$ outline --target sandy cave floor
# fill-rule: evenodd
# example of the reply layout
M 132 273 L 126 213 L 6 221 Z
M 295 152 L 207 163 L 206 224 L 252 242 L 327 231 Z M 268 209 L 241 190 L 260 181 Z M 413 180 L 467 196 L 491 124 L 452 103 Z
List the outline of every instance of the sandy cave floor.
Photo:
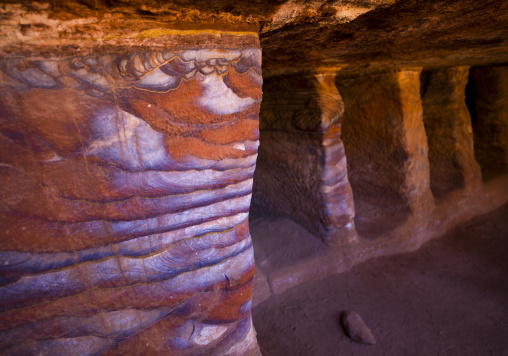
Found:
M 415 252 L 373 259 L 355 267 L 344 273 L 330 276 L 324 279 L 303 284 L 262 302 L 253 309 L 253 318 L 263 356 L 308 355 L 325 356 L 334 355 L 508 355 L 508 203 L 497 210 L 486 215 L 477 217 L 459 226 L 441 238 L 431 241 Z M 354 343 L 347 338 L 339 322 L 339 316 L 343 310 L 354 310 L 360 314 L 375 336 L 377 344 L 371 346 Z M 256 247 L 256 236 L 252 236 Z

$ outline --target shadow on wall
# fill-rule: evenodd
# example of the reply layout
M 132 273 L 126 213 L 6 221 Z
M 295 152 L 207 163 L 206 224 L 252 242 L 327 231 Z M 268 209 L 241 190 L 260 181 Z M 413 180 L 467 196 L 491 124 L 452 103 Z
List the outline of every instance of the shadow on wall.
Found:
M 430 70 L 404 69 L 335 78 L 336 87 L 328 85 L 324 91 L 310 75 L 296 75 L 265 78 L 263 101 L 260 114 L 260 148 L 254 180 L 250 227 L 256 254 L 257 268 L 254 291 L 254 304 L 301 283 L 345 270 L 356 264 L 377 256 L 414 250 L 432 238 L 438 237 L 462 221 L 496 208 L 508 200 L 508 175 L 501 176 L 503 165 L 495 163 L 498 178 L 484 184 L 475 151 L 478 142 L 489 143 L 488 136 L 479 134 L 482 128 L 472 125 L 466 101 L 466 88 L 469 72 L 468 66 Z M 301 130 L 301 123 L 313 118 L 318 123 L 325 111 L 319 102 L 324 99 L 343 100 L 345 109 L 342 120 L 333 121 L 325 133 L 315 130 Z M 496 102 L 491 107 L 476 95 L 475 107 L 487 106 L 497 132 L 507 132 L 506 107 Z M 340 234 L 322 234 L 327 231 L 339 231 L 349 225 L 358 232 L 355 239 L 337 238 Z M 338 249 L 322 244 L 331 236 L 336 238 Z M 507 95 L 501 84 L 493 95 L 501 97 Z M 326 199 L 339 203 L 327 210 Z M 500 141 L 500 148 L 508 151 L 508 141 Z
M 260 114 L 260 145 L 251 210 L 256 215 L 291 218 L 316 236 L 323 236 L 323 226 L 330 230 L 334 226 L 326 226 L 328 214 L 342 215 L 336 211 L 319 211 L 323 198 L 319 189 L 325 175 L 344 174 L 353 191 L 354 203 L 345 199 L 337 208 L 356 212 L 354 226 L 362 238 L 374 239 L 387 233 L 406 223 L 411 216 L 429 213 L 435 209 L 434 199 L 441 200 L 451 199 L 450 194 L 471 194 L 479 189 L 482 182 L 507 173 L 508 126 L 506 92 L 508 88 L 508 71 L 506 66 L 480 68 L 458 67 L 424 71 L 404 69 L 351 77 L 336 77 L 334 88 L 328 87 L 324 90 L 313 82 L 309 75 L 297 75 L 265 78 L 264 97 Z M 326 113 L 318 100 L 324 96 L 336 100 L 344 100 L 345 111 L 341 121 L 337 121 L 331 128 L 341 147 L 342 159 L 334 161 L 337 165 L 345 163 L 347 154 L 347 166 L 335 171 L 327 158 L 326 144 L 322 133 L 315 129 L 301 130 L 302 123 L 319 122 Z M 348 192 L 342 191 L 336 195 L 346 196 Z
M 466 103 L 471 114 L 474 137 L 474 152 L 482 172 L 483 180 L 487 181 L 508 173 L 508 102 L 506 98 L 508 94 L 508 66 L 495 66 L 493 67 L 478 67 L 470 69 L 470 79 L 466 89 Z

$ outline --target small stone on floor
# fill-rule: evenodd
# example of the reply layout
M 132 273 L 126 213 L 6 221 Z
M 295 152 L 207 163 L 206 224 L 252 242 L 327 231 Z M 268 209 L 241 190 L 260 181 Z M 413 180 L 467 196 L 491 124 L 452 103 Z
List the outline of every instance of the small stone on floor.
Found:
M 371 331 L 365 324 L 359 314 L 353 311 L 346 311 L 342 313 L 341 321 L 347 335 L 354 341 L 360 343 L 372 345 L 376 343 L 375 339 Z

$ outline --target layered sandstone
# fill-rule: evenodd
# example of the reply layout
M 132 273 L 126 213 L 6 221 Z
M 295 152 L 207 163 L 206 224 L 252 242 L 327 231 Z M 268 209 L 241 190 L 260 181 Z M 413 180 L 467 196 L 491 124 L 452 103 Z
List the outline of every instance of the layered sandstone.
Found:
M 112 1 L 108 0 L 3 0 L 0 9 L 0 53 L 27 53 L 58 48 L 60 52 L 68 55 L 114 44 L 124 46 L 130 51 L 134 45 L 139 47 L 167 45 L 167 35 L 196 30 L 214 30 L 217 37 L 224 31 L 251 31 L 259 33 L 264 53 L 265 71 L 289 72 L 312 71 L 321 68 L 359 73 L 373 70 L 409 67 L 430 67 L 487 65 L 508 62 L 508 3 L 504 0 L 490 0 L 486 3 L 473 0 L 437 0 L 431 1 L 409 0 L 400 1 L 388 0 L 253 0 L 241 3 L 231 0 L 196 0 L 192 1 L 168 0 L 163 2 L 151 0 Z M 179 36 L 177 43 L 186 39 Z
M 386 1 L 368 0 L 370 1 L 347 1 L 341 2 L 344 7 L 337 12 L 363 5 L 371 8 L 350 21 L 335 23 L 329 25 L 322 21 L 311 21 L 320 17 L 316 14 L 304 23 L 296 21 L 273 31 L 261 33 L 260 39 L 264 53 L 265 72 L 284 72 L 315 71 L 324 67 L 346 73 L 362 74 L 383 70 L 416 67 L 436 68 L 440 67 L 489 65 L 495 63 L 501 64 L 508 62 L 508 3 L 504 0 L 489 0 L 488 3 L 474 0 L 459 0 L 455 1 L 441 0 L 428 1 L 408 0 L 391 2 Z M 292 0 L 287 3 L 304 3 Z
M 335 86 L 333 74 L 318 74 L 312 76 L 276 77 L 267 79 L 263 89 L 265 94 L 260 115 L 261 144 L 254 183 L 253 209 L 256 213 L 287 217 L 294 220 L 315 235 L 321 237 L 329 246 L 357 240 L 354 225 L 354 206 L 351 188 L 348 181 L 345 150 L 340 137 L 340 122 L 344 109 L 342 99 Z
M 0 352 L 8 354 L 104 354 L 247 355 L 259 353 L 249 315 L 254 262 L 247 221 L 258 145 L 258 112 L 261 100 L 261 41 L 267 78 L 261 116 L 261 147 L 254 183 L 254 210 L 276 217 L 289 217 L 336 249 L 311 249 L 304 259 L 260 278 L 267 292 L 279 293 L 293 285 L 344 270 L 371 257 L 414 249 L 465 219 L 485 212 L 507 201 L 506 176 L 508 172 L 507 69 L 497 65 L 508 62 L 508 2 L 389 0 L 328 1 L 320 0 L 256 0 L 241 3 L 229 0 L 164 1 L 56 0 L 6 0 L 0 7 L 0 203 L 2 232 L 0 242 Z M 471 70 L 467 101 L 472 117 L 471 126 L 463 101 L 468 66 L 480 66 Z M 420 82 L 420 68 L 425 67 L 424 84 Z M 471 129 L 474 133 L 474 158 Z
M 226 47 L 223 37 L 216 42 L 206 33 L 183 36 L 191 45 L 169 47 L 159 51 L 121 52 L 113 47 L 107 52 L 78 57 L 61 57 L 46 54 L 35 57 L 9 57 L 1 60 L 0 119 L 1 224 L 3 232 L 0 247 L 2 283 L 0 289 L 0 349 L 7 354 L 81 355 L 86 354 L 186 354 L 249 355 L 258 352 L 250 317 L 250 305 L 254 260 L 248 225 L 248 216 L 258 143 L 258 114 L 261 97 L 261 52 L 257 45 L 246 46 L 242 36 L 232 37 Z M 256 37 L 252 33 L 246 41 L 256 45 Z

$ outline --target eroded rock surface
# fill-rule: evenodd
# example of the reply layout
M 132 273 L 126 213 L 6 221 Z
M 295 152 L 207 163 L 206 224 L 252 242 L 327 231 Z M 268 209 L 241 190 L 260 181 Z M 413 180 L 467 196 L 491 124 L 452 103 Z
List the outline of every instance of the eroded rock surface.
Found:
M 466 105 L 465 94 L 469 76 L 469 67 L 458 67 L 424 73 L 422 87 L 422 100 L 425 128 L 428 139 L 431 180 L 431 188 L 435 196 L 441 196 L 457 189 L 471 189 L 478 188 L 481 183 L 481 170 L 474 156 L 473 137 L 473 132 L 470 113 Z
M 206 29 L 226 31 L 249 31 L 260 33 L 265 60 L 265 71 L 314 71 L 325 68 L 358 73 L 371 70 L 419 66 L 448 66 L 483 65 L 508 62 L 508 3 L 504 0 L 490 0 L 486 3 L 473 0 L 459 0 L 451 2 L 446 0 L 425 1 L 415 0 L 354 0 L 350 1 L 300 0 L 255 0 L 240 3 L 232 0 L 196 0 L 191 2 L 175 0 L 169 0 L 162 3 L 155 0 L 114 1 L 102 0 L 68 0 L 36 1 L 24 0 L 10 1 L 4 0 L 0 9 L 2 20 L 0 24 L 0 49 L 2 53 L 22 50 L 26 53 L 59 47 L 62 54 L 71 55 L 107 45 L 146 46 L 167 46 L 167 36 L 182 30 L 192 31 Z M 180 37 L 176 43 L 186 40 Z
M 447 88 L 446 113 L 432 107 L 429 122 L 442 122 L 441 114 L 460 116 L 446 121 L 447 163 L 432 159 L 436 141 L 430 143 L 432 169 L 429 165 L 418 80 L 421 67 L 432 70 L 452 66 L 486 65 L 508 62 L 508 2 L 493 0 L 486 4 L 472 0 L 445 1 L 394 0 L 344 1 L 257 0 L 239 3 L 231 0 L 164 1 L 55 0 L 39 1 L 4 1 L 0 7 L 0 119 L 2 228 L 0 346 L 2 351 L 14 353 L 84 354 L 105 352 L 111 354 L 249 354 L 257 352 L 250 322 L 250 294 L 254 265 L 247 221 L 258 141 L 257 118 L 261 97 L 261 53 L 256 33 L 260 32 L 268 78 L 262 125 L 263 135 L 256 181 L 260 211 L 291 217 L 330 244 L 357 244 L 352 193 L 348 178 L 340 121 L 344 106 L 333 79 L 337 73 L 346 108 L 344 136 L 355 197 L 367 203 L 404 217 L 434 210 L 430 185 L 437 191 L 448 191 L 455 182 L 466 187 L 475 185 L 479 176 L 471 158 L 470 134 L 458 95 L 464 84 L 464 70 L 433 72 L 426 100 L 431 109 L 441 85 Z M 472 100 L 475 153 L 486 179 L 506 173 L 506 71 L 500 67 L 471 71 L 478 94 Z M 430 125 L 428 132 L 439 132 L 442 126 Z M 451 146 L 464 141 L 464 150 Z
M 343 120 L 343 138 L 348 156 L 348 166 L 349 176 L 356 198 L 387 208 L 416 212 L 432 208 L 433 198 L 430 191 L 430 178 L 427 139 L 423 123 L 423 114 L 420 96 L 420 70 L 402 70 L 338 80 L 337 84 L 347 108 Z
M 346 157 L 340 135 L 340 122 L 344 109 L 342 99 L 334 83 L 334 75 L 322 74 L 311 76 L 280 78 L 270 78 L 264 86 L 265 97 L 263 101 L 260 121 L 261 137 L 262 141 L 255 178 L 253 210 L 259 213 L 291 218 L 314 234 L 323 238 L 328 245 L 335 245 L 346 241 L 355 242 L 356 232 L 354 226 L 354 207 L 351 188 L 347 176 Z
M 223 355 L 249 355 L 258 352 L 250 317 L 250 306 L 254 261 L 247 220 L 258 144 L 258 114 L 261 97 L 261 52 L 258 46 L 245 47 L 242 39 L 223 48 L 206 35 L 192 38 L 197 43 L 184 49 L 169 47 L 159 52 L 126 52 L 116 51 L 83 57 L 14 57 L 1 59 L 0 120 L 1 228 L 0 351 L 10 354 L 32 354 L 77 355 L 102 353 L 115 354 L 195 354 L 206 352 Z
M 324 26 L 319 22 L 296 23 L 273 31 L 261 34 L 261 42 L 264 54 L 265 73 L 272 72 L 307 70 L 319 70 L 324 67 L 341 71 L 359 74 L 366 72 L 407 67 L 435 67 L 469 65 L 482 65 L 508 62 L 508 3 L 503 0 L 495 0 L 484 3 L 473 0 L 448 1 L 444 0 L 429 1 L 405 0 L 393 2 L 353 1 L 345 4 L 355 6 L 377 3 L 372 9 L 350 21 Z

